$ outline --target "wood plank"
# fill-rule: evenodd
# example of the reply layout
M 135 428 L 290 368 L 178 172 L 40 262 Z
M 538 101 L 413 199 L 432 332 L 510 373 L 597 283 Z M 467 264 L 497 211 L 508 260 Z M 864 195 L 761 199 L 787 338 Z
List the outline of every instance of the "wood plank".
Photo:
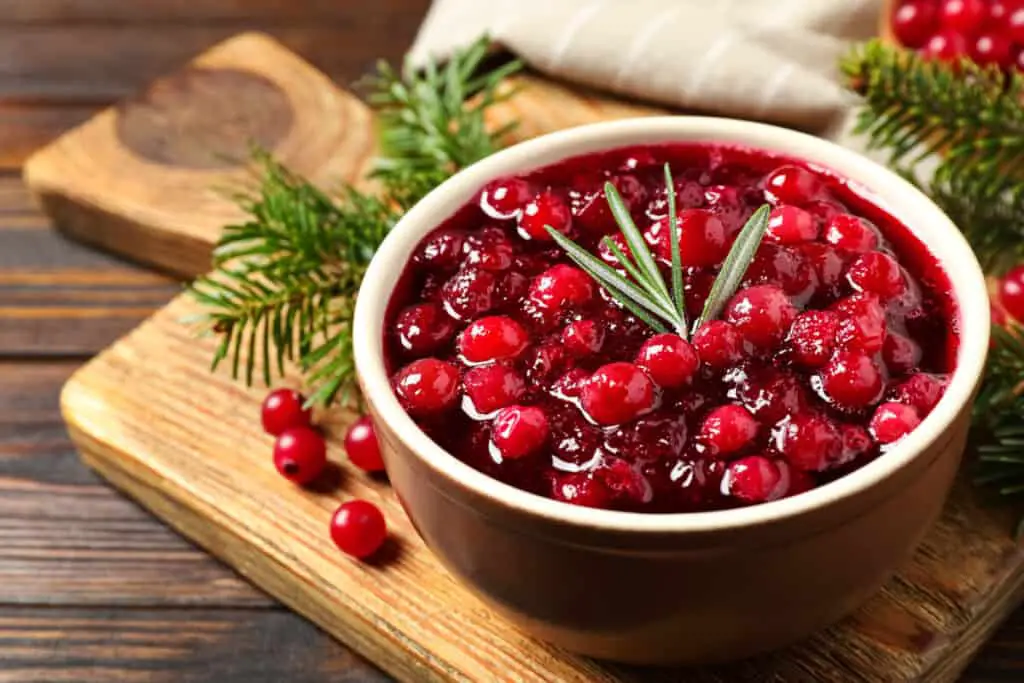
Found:
M 110 102 L 105 100 L 98 100 L 94 102 L 85 101 L 68 103 L 30 102 L 0 102 L 0 171 L 19 170 L 26 159 L 33 153 L 65 132 L 87 120 Z

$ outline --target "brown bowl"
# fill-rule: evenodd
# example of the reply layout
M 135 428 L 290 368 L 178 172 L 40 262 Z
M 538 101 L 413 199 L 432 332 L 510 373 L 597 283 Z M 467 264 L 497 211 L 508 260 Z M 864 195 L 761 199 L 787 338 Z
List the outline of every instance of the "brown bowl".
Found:
M 839 619 L 876 591 L 910 553 L 939 514 L 957 470 L 965 442 L 971 401 L 979 382 L 988 345 L 989 311 L 984 278 L 969 246 L 944 214 L 922 193 L 890 171 L 844 148 L 800 133 L 750 122 L 694 117 L 662 117 L 604 123 L 556 133 L 509 148 L 469 168 L 437 188 L 401 220 L 383 244 L 368 271 L 357 301 L 355 354 L 362 389 L 378 429 L 391 482 L 417 530 L 447 568 L 501 614 L 535 636 L 582 654 L 634 663 L 695 663 L 736 658 L 787 644 Z M 582 508 L 533 495 L 490 478 L 453 457 L 431 441 L 402 409 L 391 389 L 385 367 L 382 339 L 386 305 L 405 263 L 422 237 L 471 199 L 486 182 L 589 152 L 640 144 L 698 140 L 742 144 L 808 160 L 851 180 L 913 230 L 950 276 L 959 310 L 960 343 L 957 366 L 944 397 L 919 427 L 885 455 L 833 483 L 794 497 L 741 509 L 701 513 L 656 515 Z

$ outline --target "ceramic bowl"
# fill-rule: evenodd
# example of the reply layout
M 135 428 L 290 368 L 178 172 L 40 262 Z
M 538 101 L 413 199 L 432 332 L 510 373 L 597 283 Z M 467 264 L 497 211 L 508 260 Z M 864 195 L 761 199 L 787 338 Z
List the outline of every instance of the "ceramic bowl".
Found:
M 969 246 L 949 219 L 921 192 L 889 170 L 849 150 L 808 135 L 745 121 L 695 117 L 662 117 L 594 124 L 548 135 L 508 148 L 462 171 L 429 194 L 399 221 L 372 261 L 360 291 L 355 316 L 355 357 L 361 386 L 382 443 L 387 470 L 396 493 L 421 536 L 445 566 L 497 612 L 535 636 L 578 653 L 631 663 L 697 663 L 736 658 L 791 643 L 841 618 L 874 593 L 910 554 L 940 513 L 960 463 L 969 422 L 970 404 L 980 380 L 989 340 L 989 306 L 983 275 Z M 921 425 L 885 455 L 833 483 L 794 497 L 746 508 L 710 512 L 656 515 L 582 508 L 540 497 L 499 482 L 464 464 L 431 441 L 402 409 L 389 384 L 383 351 L 385 309 L 397 280 L 418 242 L 494 179 L 548 165 L 573 156 L 620 147 L 676 141 L 734 143 L 781 153 L 826 167 L 860 185 L 869 198 L 903 221 L 927 247 L 950 277 L 959 310 L 960 342 L 956 369 L 944 397 Z

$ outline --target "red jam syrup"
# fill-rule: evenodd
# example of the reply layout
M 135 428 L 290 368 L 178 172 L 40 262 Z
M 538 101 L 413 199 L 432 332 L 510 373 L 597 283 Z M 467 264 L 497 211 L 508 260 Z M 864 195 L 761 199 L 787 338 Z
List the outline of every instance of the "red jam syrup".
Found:
M 498 180 L 419 243 L 390 302 L 384 334 L 392 385 L 401 403 L 429 437 L 460 460 L 514 487 L 571 504 L 628 511 L 667 513 L 723 509 L 771 501 L 822 486 L 878 458 L 920 423 L 941 397 L 954 364 L 957 320 L 948 280 L 926 249 L 897 221 L 840 178 L 802 162 L 746 148 L 699 143 L 629 148 L 575 158 L 522 176 Z M 687 314 L 695 321 L 724 258 L 744 222 L 765 202 L 773 207 L 768 231 L 740 287 L 719 318 L 687 338 L 655 331 L 628 312 L 564 254 L 543 228 L 550 224 L 614 266 L 614 257 L 600 241 L 606 234 L 622 240 L 601 189 L 607 180 L 616 185 L 667 277 L 671 256 L 663 166 L 667 161 L 675 177 Z

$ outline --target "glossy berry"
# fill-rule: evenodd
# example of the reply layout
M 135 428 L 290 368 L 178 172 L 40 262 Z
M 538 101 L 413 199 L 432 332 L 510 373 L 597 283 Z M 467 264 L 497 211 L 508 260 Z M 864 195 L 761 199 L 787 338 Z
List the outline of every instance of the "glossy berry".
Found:
M 525 205 L 529 202 L 533 195 L 530 183 L 525 180 L 517 178 L 506 178 L 494 181 L 485 187 L 480 199 L 480 206 L 484 213 L 493 218 L 502 219 L 508 219 L 516 217 Z
M 700 428 L 699 437 L 708 448 L 712 455 L 720 457 L 730 455 L 750 445 L 757 436 L 758 424 L 754 417 L 743 406 L 733 405 L 723 405 L 712 410 L 704 419 Z
M 704 324 L 693 334 L 692 343 L 701 362 L 711 368 L 720 371 L 728 369 L 741 360 L 746 354 L 743 337 L 734 325 L 725 321 L 715 320 Z
M 471 320 L 490 310 L 494 306 L 497 281 L 495 274 L 484 269 L 471 267 L 462 269 L 449 279 L 442 288 L 442 300 L 446 311 L 451 317 L 464 322 Z
M 443 411 L 454 405 L 458 394 L 459 382 L 459 374 L 457 368 L 450 363 L 434 358 L 425 358 L 414 361 L 399 371 L 393 380 L 395 393 L 405 409 L 414 416 L 422 416 Z
M 843 451 L 842 462 L 848 462 L 866 453 L 872 448 L 874 443 L 868 431 L 861 426 L 849 424 L 845 424 L 840 426 L 840 432 L 842 437 Z
M 461 230 L 443 229 L 428 236 L 421 244 L 416 253 L 414 260 L 417 264 L 444 271 L 457 269 L 462 260 L 465 235 Z
M 871 357 L 862 352 L 854 351 L 839 351 L 821 372 L 821 385 L 827 398 L 843 408 L 854 410 L 863 408 L 878 400 L 883 389 L 883 380 L 880 370 Z
M 902 374 L 910 371 L 918 366 L 922 357 L 922 349 L 915 341 L 901 334 L 890 332 L 886 336 L 882 351 L 883 359 L 891 374 Z
M 384 464 L 381 453 L 373 422 L 369 416 L 362 416 L 351 425 L 346 432 L 344 439 L 344 445 L 346 453 L 350 462 L 364 471 L 377 472 L 384 470 Z
M 690 380 L 698 368 L 699 360 L 696 351 L 688 342 L 678 335 L 669 333 L 656 334 L 645 342 L 637 355 L 636 364 L 647 371 L 648 375 L 662 388 L 673 388 L 681 386 Z
M 652 409 L 655 402 L 655 388 L 649 377 L 635 364 L 624 362 L 614 362 L 598 368 L 584 384 L 580 392 L 580 404 L 587 415 L 598 424 L 609 425 L 625 423 Z
M 569 353 L 578 357 L 584 357 L 598 353 L 601 349 L 604 341 L 605 333 L 604 329 L 599 322 L 587 319 L 570 322 L 563 330 L 561 334 L 562 344 Z
M 304 407 L 305 399 L 299 392 L 289 389 L 282 388 L 274 390 L 267 395 L 262 404 L 261 411 L 261 420 L 264 431 L 269 434 L 276 436 L 293 427 L 309 427 L 312 423 L 312 411 L 308 408 Z
M 898 5 L 892 17 L 892 29 L 899 43 L 907 47 L 915 49 L 922 47 L 934 31 L 937 24 L 937 15 L 935 7 L 931 0 L 914 0 L 910 2 L 903 2 Z
M 325 441 L 319 432 L 308 427 L 293 427 L 281 433 L 275 442 L 273 450 L 273 459 L 276 468 L 281 475 L 296 484 L 303 485 L 311 483 L 323 470 L 327 462 Z
M 555 310 L 580 306 L 587 303 L 594 297 L 594 280 L 582 270 L 573 266 L 558 264 L 538 275 L 531 284 L 529 298 L 540 306 Z
M 739 459 L 729 464 L 722 482 L 722 488 L 724 492 L 747 503 L 761 503 L 776 499 L 783 493 L 781 485 L 783 481 L 779 467 L 772 460 L 760 455 L 756 455 Z
M 680 250 L 681 263 L 685 266 L 711 266 L 720 263 L 728 253 L 729 246 L 724 225 L 717 215 L 707 209 L 683 209 L 678 215 Z M 671 234 L 668 228 L 670 219 L 664 218 L 652 224 L 645 236 L 657 256 L 667 262 L 671 262 Z
M 1013 44 L 1007 36 L 1000 32 L 993 31 L 978 35 L 970 44 L 969 54 L 974 61 L 983 65 L 991 64 L 1005 70 L 1013 66 L 1015 54 Z
M 492 423 L 492 442 L 504 458 L 511 459 L 521 458 L 536 453 L 547 441 L 549 434 L 549 427 L 547 417 L 541 407 L 514 405 L 499 410 Z
M 330 535 L 333 542 L 342 552 L 359 559 L 368 558 L 379 550 L 387 538 L 387 526 L 384 516 L 376 505 L 362 499 L 355 499 L 343 503 L 333 515 L 330 524 Z
M 776 203 L 800 205 L 818 198 L 822 191 L 822 184 L 819 178 L 810 171 L 797 166 L 787 165 L 779 168 L 769 174 L 765 181 L 765 191 Z
M 778 425 L 774 433 L 775 447 L 796 470 L 811 472 L 818 472 L 826 470 L 841 456 L 843 447 L 842 436 L 836 424 L 825 416 L 813 413 L 807 413 L 792 416 Z
M 892 402 L 887 402 L 878 406 L 873 415 L 870 422 L 870 429 L 876 440 L 882 444 L 891 444 L 899 440 L 915 429 L 921 422 L 918 412 L 914 407 Z
M 823 237 L 826 242 L 846 251 L 860 253 L 868 252 L 878 247 L 879 238 L 875 228 L 859 217 L 848 214 L 840 214 L 832 218 L 826 226 Z
M 469 236 L 466 242 L 466 251 L 464 263 L 469 266 L 473 266 L 493 272 L 499 272 L 507 269 L 513 264 L 515 248 L 505 232 L 497 227 L 491 226 Z
M 832 246 L 818 242 L 801 244 L 796 248 L 811 268 L 821 292 L 826 294 L 838 286 L 845 271 L 845 263 L 844 256 Z
M 455 321 L 445 313 L 439 305 L 430 302 L 411 305 L 400 313 L 395 323 L 395 333 L 399 343 L 409 356 L 416 357 L 428 355 L 450 340 L 455 330 Z
M 1007 273 L 1000 282 L 999 289 L 999 298 L 1004 311 L 1019 322 L 1024 322 L 1024 265 L 1016 267 Z
M 556 500 L 580 506 L 600 509 L 608 507 L 612 499 L 612 495 L 603 482 L 594 477 L 593 473 L 587 472 L 581 472 L 562 475 L 555 478 L 552 487 L 552 497 Z
M 546 229 L 547 225 L 564 234 L 569 233 L 572 226 L 572 216 L 569 206 L 556 194 L 547 190 L 539 194 L 526 204 L 518 218 L 518 232 L 525 239 L 541 241 L 548 241 L 552 239 Z
M 552 386 L 552 394 L 562 398 L 573 398 L 578 397 L 584 383 L 590 376 L 587 371 L 580 367 L 576 367 L 569 370 L 559 377 Z
M 835 303 L 831 308 L 839 317 L 839 325 L 836 335 L 836 339 L 839 346 L 873 355 L 882 349 L 886 333 L 885 313 L 875 296 L 864 294 L 854 294 Z
M 1009 37 L 1020 46 L 1024 43 L 1024 4 L 1013 8 L 1010 12 L 1007 19 L 1006 30 Z M 1018 65 L 1020 65 L 1022 60 L 1018 56 Z M 1021 54 L 1024 54 L 1024 50 L 1021 50 Z
M 797 315 L 797 310 L 782 288 L 770 285 L 758 285 L 741 290 L 735 294 L 726 307 L 724 316 L 726 321 L 732 323 L 744 338 L 756 347 L 764 349 L 774 348 L 781 340 Z
M 475 320 L 461 332 L 458 341 L 458 348 L 461 355 L 468 363 L 483 363 L 495 360 L 511 359 L 519 356 L 529 344 L 530 340 L 528 333 L 519 323 L 507 316 L 491 316 Z
M 765 236 L 766 240 L 780 244 L 794 244 L 811 241 L 818 237 L 818 227 L 814 218 L 810 213 L 796 206 L 782 205 L 772 210 Z
M 894 258 L 882 252 L 873 251 L 862 254 L 853 261 L 847 272 L 847 278 L 850 284 L 855 290 L 875 295 L 883 302 L 894 299 L 902 295 L 906 290 L 906 284 L 901 267 Z
M 920 415 L 928 415 L 943 396 L 947 383 L 947 378 L 927 373 L 915 373 L 888 392 L 893 400 L 916 408 Z
M 948 30 L 963 35 L 970 35 L 980 27 L 987 15 L 986 0 L 943 0 L 939 5 L 939 23 Z
M 838 315 L 830 311 L 812 310 L 799 314 L 794 320 L 787 337 L 787 346 L 795 362 L 805 368 L 811 369 L 820 367 L 828 361 L 834 349 L 839 320 Z
M 791 414 L 802 411 L 807 408 L 809 398 L 802 382 L 794 374 L 769 366 L 756 370 L 744 368 L 743 372 L 732 372 L 726 379 L 736 381 L 735 389 L 731 392 L 762 424 L 770 424 L 778 421 Z
M 949 62 L 959 59 L 966 55 L 968 48 L 966 40 L 961 33 L 949 30 L 944 30 L 930 37 L 921 52 L 926 58 Z
M 466 372 L 463 379 L 464 392 L 474 413 L 484 416 L 489 415 L 500 409 L 517 402 L 525 394 L 526 386 L 522 376 L 511 367 L 500 363 L 495 363 L 470 368 Z

